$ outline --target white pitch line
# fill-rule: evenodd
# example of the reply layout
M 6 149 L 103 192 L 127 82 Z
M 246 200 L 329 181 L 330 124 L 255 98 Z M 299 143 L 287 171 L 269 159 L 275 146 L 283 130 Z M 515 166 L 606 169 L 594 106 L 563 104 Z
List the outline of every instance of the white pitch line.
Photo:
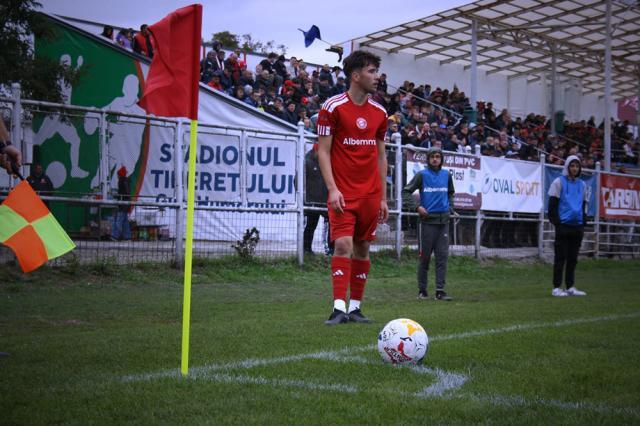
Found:
M 238 362 L 219 364 L 213 364 L 191 368 L 189 373 L 198 374 L 222 370 L 227 371 L 241 369 L 249 369 L 257 367 L 294 362 L 310 359 L 318 359 L 344 363 L 345 357 L 357 352 L 364 352 L 373 350 L 377 345 L 366 345 L 353 347 L 332 351 L 324 351 L 264 359 L 249 359 Z M 640 317 L 640 311 L 627 314 L 564 320 L 552 322 L 521 324 L 499 328 L 495 328 L 430 337 L 430 342 L 464 339 L 489 335 L 533 330 L 543 328 L 556 328 L 589 323 L 630 319 Z M 169 370 L 153 373 L 125 376 L 122 380 L 127 382 L 151 380 L 166 377 L 182 377 L 178 369 Z

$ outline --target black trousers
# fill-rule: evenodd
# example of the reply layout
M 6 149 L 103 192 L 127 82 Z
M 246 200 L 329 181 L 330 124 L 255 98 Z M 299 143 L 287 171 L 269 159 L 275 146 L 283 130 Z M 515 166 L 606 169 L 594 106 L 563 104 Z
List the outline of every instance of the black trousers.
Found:
M 577 258 L 584 234 L 583 227 L 573 227 L 562 225 L 558 225 L 555 229 L 554 256 L 553 283 L 554 288 L 558 288 L 562 285 L 563 269 L 565 269 L 565 280 L 566 288 L 572 287 L 575 282 L 575 270 L 577 263 Z

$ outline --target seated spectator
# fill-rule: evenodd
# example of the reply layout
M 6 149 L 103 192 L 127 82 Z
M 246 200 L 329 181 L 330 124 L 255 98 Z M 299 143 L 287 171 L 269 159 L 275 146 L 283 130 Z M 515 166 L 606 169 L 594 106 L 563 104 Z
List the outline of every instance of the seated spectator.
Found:
M 222 70 L 222 73 L 220 77 L 220 83 L 223 89 L 226 93 L 231 94 L 232 89 L 234 85 L 233 86 L 233 82 L 231 74 L 231 69 L 226 68 Z
M 247 96 L 243 87 L 237 86 L 236 86 L 233 94 L 234 98 L 241 101 L 245 101 L 245 99 Z
M 106 25 L 105 25 L 101 34 L 102 37 L 106 38 L 111 41 L 115 40 L 114 39 L 114 31 L 113 27 Z
M 347 91 L 347 87 L 346 82 L 344 77 L 338 77 L 337 80 L 336 84 L 334 88 L 335 93 L 338 94 L 344 93 Z
M 277 74 L 274 64 L 278 58 L 277 54 L 272 52 L 268 54 L 267 58 L 261 61 L 260 65 L 262 68 L 262 72 L 267 71 L 268 74 L 273 82 L 272 84 L 277 88 L 281 86 L 284 80 L 281 76 Z
M 254 87 L 256 82 L 251 71 L 247 69 L 244 69 L 240 78 L 238 82 L 238 84 L 244 86 L 249 85 L 253 87 Z
M 126 49 L 131 50 L 131 43 L 130 39 L 129 30 L 127 29 L 120 29 L 116 37 L 116 43 L 120 46 Z
M 206 84 L 210 81 L 213 73 L 216 69 L 214 64 L 216 63 L 215 55 L 216 55 L 215 51 L 211 50 L 207 54 L 205 58 L 201 61 L 200 66 L 200 71 L 201 77 L 200 81 Z
M 231 74 L 231 78 L 234 85 L 239 85 L 242 71 L 242 67 L 240 63 L 236 54 L 235 53 L 231 53 L 228 58 L 224 62 L 224 68 L 230 70 Z
M 258 91 L 252 91 L 250 95 L 249 95 L 245 97 L 244 102 L 256 108 L 263 109 L 262 101 L 260 96 L 260 92 Z
M 207 84 L 209 86 L 216 90 L 223 92 L 224 92 L 224 90 L 222 86 L 220 81 L 221 79 L 222 71 L 218 70 L 213 73 L 211 79 Z
M 282 97 L 277 97 L 273 103 L 269 103 L 265 108 L 265 112 L 266 112 L 278 118 L 286 121 L 284 115 L 284 111 L 285 111 Z
M 327 99 L 332 96 L 336 93 L 334 89 L 331 85 L 330 77 L 325 74 L 320 74 L 320 82 L 318 88 L 318 94 L 320 97 L 320 99 L 323 103 Z
M 623 147 L 624 151 L 623 162 L 631 164 L 635 164 L 634 165 L 638 163 L 638 156 L 636 152 L 635 151 L 633 142 L 630 140 L 626 140 Z
M 294 125 L 297 125 L 298 121 L 298 114 L 297 110 L 296 105 L 295 103 L 290 101 L 287 105 L 286 109 L 284 111 L 284 120 Z

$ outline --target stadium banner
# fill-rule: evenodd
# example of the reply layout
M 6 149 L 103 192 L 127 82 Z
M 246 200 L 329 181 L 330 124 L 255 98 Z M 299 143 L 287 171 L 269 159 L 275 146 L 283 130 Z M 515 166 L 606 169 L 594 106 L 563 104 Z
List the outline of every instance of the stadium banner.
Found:
M 580 177 L 586 184 L 587 195 L 588 199 L 587 206 L 587 215 L 593 217 L 596 215 L 596 199 L 595 194 L 597 194 L 597 174 L 582 172 Z M 544 183 L 545 183 L 544 192 L 544 206 L 545 212 L 548 211 L 548 192 L 552 182 L 562 174 L 562 168 L 547 166 L 544 169 L 545 176 Z
M 92 112 L 65 115 L 34 112 L 31 142 L 35 157 L 52 180 L 55 190 L 54 194 L 80 194 L 91 198 L 101 196 L 101 178 L 106 176 L 108 192 L 113 195 L 117 189 L 117 170 L 122 166 L 126 167 L 133 194 L 139 200 L 174 202 L 176 197 L 173 151 L 176 127 L 159 121 L 125 117 L 118 114 L 106 113 L 106 152 L 100 146 L 100 115 Z M 149 65 L 100 38 L 92 37 L 65 25 L 49 21 L 54 37 L 35 38 L 35 54 L 39 57 L 46 57 L 84 71 L 81 79 L 72 86 L 61 80 L 60 84 L 66 103 L 132 114 L 146 114 L 136 103 L 144 87 Z M 294 138 L 279 140 L 266 135 L 248 137 L 248 151 L 245 155 L 246 170 L 247 200 L 249 207 L 278 207 L 295 202 L 295 143 L 290 143 Z M 239 151 L 239 132 L 227 131 L 230 136 L 214 135 L 204 126 L 200 126 L 197 173 L 196 208 L 204 206 L 234 206 L 240 204 Z M 281 241 L 282 237 L 295 242 L 295 215 L 267 213 L 216 213 L 209 211 L 196 211 L 195 232 L 196 239 L 235 241 L 241 239 L 246 229 L 258 225 L 261 239 Z M 287 127 L 224 99 L 201 86 L 200 91 L 199 118 L 202 123 L 221 123 L 231 126 L 282 132 Z M 100 219 L 89 206 L 74 206 L 67 203 L 51 202 L 51 210 L 67 231 L 78 231 Z M 170 229 L 173 238 L 175 219 L 159 210 L 145 207 L 136 209 L 132 215 L 139 221 L 138 212 L 144 212 L 144 225 L 156 224 Z M 189 132 L 185 131 L 183 138 L 186 171 Z M 9 178 L 0 178 L 0 187 L 9 188 Z M 289 230 L 294 230 L 291 239 Z
M 640 178 L 602 173 L 600 176 L 600 195 L 599 199 L 600 205 L 600 213 L 601 217 L 609 219 L 620 219 L 625 220 L 640 221 Z
M 476 210 L 480 209 L 482 201 L 482 195 L 480 191 L 480 175 L 482 158 L 476 156 L 445 152 L 443 168 L 447 170 L 451 173 L 453 179 L 455 191 L 454 200 L 454 207 L 457 209 Z M 427 161 L 426 152 L 422 151 L 415 151 L 407 150 L 405 155 L 406 159 L 406 167 L 407 183 L 420 171 L 427 167 Z
M 498 158 L 482 157 L 482 210 L 526 213 L 539 213 L 542 208 L 541 186 L 541 168 L 539 164 L 525 161 Z

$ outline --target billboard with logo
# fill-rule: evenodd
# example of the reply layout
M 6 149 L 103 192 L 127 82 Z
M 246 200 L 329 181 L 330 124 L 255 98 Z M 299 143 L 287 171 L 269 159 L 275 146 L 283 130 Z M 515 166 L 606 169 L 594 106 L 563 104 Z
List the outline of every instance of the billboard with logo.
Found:
M 453 179 L 455 191 L 454 200 L 454 207 L 457 209 L 466 209 L 475 210 L 480 209 L 482 201 L 482 195 L 480 191 L 481 177 L 481 157 L 445 152 L 443 168 L 447 170 L 451 173 Z M 421 170 L 427 167 L 426 151 L 406 151 L 407 183 Z
M 602 173 L 600 176 L 600 183 L 601 187 L 599 200 L 600 204 L 600 215 L 605 218 L 612 219 L 619 219 L 640 221 L 640 178 Z
M 517 160 L 504 159 L 500 158 L 482 157 L 482 210 L 526 213 L 539 213 L 542 208 L 541 168 L 539 164 Z

